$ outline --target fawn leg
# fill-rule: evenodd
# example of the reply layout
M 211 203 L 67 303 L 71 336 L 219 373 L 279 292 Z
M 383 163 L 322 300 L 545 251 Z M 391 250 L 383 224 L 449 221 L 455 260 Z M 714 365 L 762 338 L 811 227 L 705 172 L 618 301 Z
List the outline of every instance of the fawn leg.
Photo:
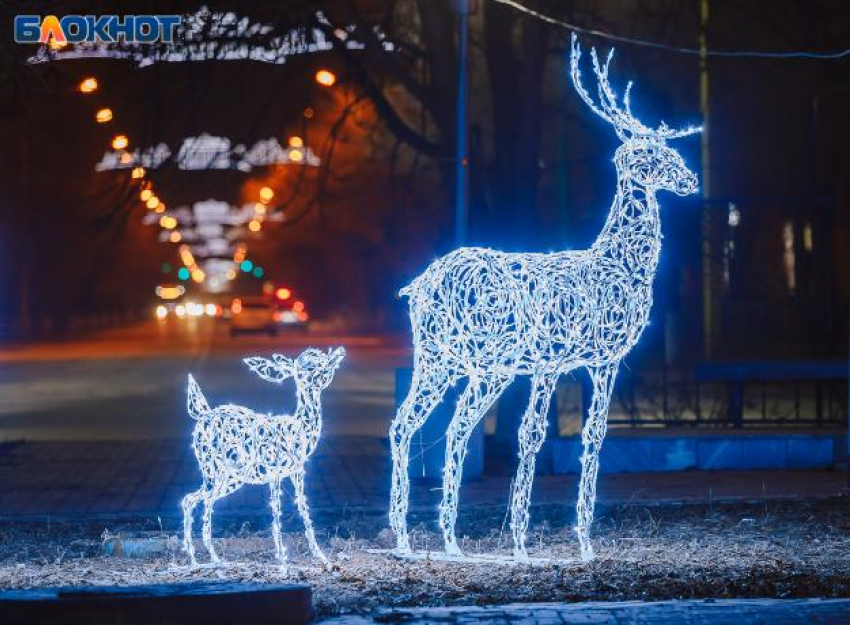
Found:
M 182 501 L 184 538 L 183 539 L 183 546 L 184 550 L 189 556 L 191 565 L 196 565 L 195 551 L 192 536 L 193 512 L 200 500 L 203 489 L 198 490 L 185 496 Z
M 474 428 L 513 379 L 512 376 L 477 376 L 471 376 L 458 402 L 455 413 L 446 433 L 446 451 L 443 475 L 443 496 L 440 506 L 439 522 L 443 532 L 446 554 L 462 556 L 462 552 L 456 542 L 455 529 L 462 473 L 469 439 Z
M 408 470 L 411 438 L 415 431 L 419 429 L 443 397 L 448 385 L 448 379 L 444 372 L 437 370 L 435 364 L 428 361 L 418 362 L 413 374 L 410 391 L 399 409 L 390 429 L 390 437 L 393 462 L 389 519 L 391 527 L 396 535 L 398 553 L 411 553 L 408 536 L 406 519 L 408 510 L 410 481 Z
M 511 502 L 511 526 L 514 543 L 514 557 L 521 561 L 528 561 L 525 545 L 526 533 L 529 521 L 529 508 L 537 454 L 545 440 L 547 424 L 547 415 L 552 394 L 557 381 L 558 375 L 541 375 L 535 374 L 532 379 L 532 385 L 530 399 L 519 429 L 519 462 Z
M 319 547 L 316 540 L 314 530 L 309 513 L 309 508 L 304 491 L 304 473 L 302 467 L 300 471 L 296 471 L 292 474 L 291 479 L 294 490 L 294 497 L 296 505 L 305 527 L 305 532 L 310 549 L 314 557 L 319 558 L 325 565 L 329 565 L 327 559 Z
M 211 526 L 213 507 L 215 500 L 212 493 L 203 493 L 204 504 L 203 517 L 203 533 L 202 531 L 203 542 L 208 552 L 213 563 L 219 563 L 220 559 L 214 549 L 212 541 L 212 524 Z
M 607 427 L 607 420 L 609 405 L 619 362 L 597 367 L 588 367 L 593 387 L 593 396 L 588 418 L 582 432 L 583 453 L 581 457 L 582 468 L 577 506 L 577 519 L 576 530 L 579 540 L 582 560 L 587 561 L 594 559 L 594 553 L 589 537 L 589 531 L 593 518 L 596 493 L 596 486 L 599 462 L 599 455 Z
M 274 477 L 270 483 L 270 504 L 272 511 L 272 534 L 275 546 L 276 559 L 281 562 L 286 561 L 286 550 L 283 544 L 281 533 L 281 499 L 282 495 L 281 482 L 279 477 Z

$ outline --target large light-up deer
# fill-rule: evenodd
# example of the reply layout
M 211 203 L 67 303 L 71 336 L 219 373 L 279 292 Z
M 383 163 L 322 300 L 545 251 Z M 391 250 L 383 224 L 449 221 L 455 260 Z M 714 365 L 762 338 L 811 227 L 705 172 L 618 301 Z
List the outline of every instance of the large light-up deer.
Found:
M 216 501 L 234 492 L 246 484 L 269 484 L 271 492 L 270 502 L 273 514 L 272 532 L 277 558 L 283 562 L 286 556 L 281 535 L 281 510 L 282 480 L 290 479 L 294 489 L 294 499 L 305 528 L 305 532 L 312 555 L 328 564 L 316 541 L 304 489 L 305 464 L 316 448 L 322 429 L 321 393 L 332 381 L 336 370 L 345 356 L 343 347 L 326 352 L 309 348 L 293 360 L 277 354 L 271 360 L 257 357 L 245 359 L 245 363 L 264 380 L 279 384 L 289 377 L 295 378 L 298 405 L 293 415 L 276 415 L 257 413 L 245 407 L 229 404 L 211 408 L 193 377 L 189 375 L 188 408 L 190 416 L 197 421 L 193 436 L 193 447 L 204 480 L 200 489 L 185 496 L 182 503 L 184 518 L 184 548 L 194 565 L 195 553 L 192 537 L 192 520 L 194 509 L 201 500 L 204 504 L 202 537 L 212 561 L 220 562 L 213 547 L 211 526 L 213 506 Z
M 548 405 L 560 375 L 584 366 L 592 379 L 593 396 L 582 434 L 583 447 L 576 527 L 583 560 L 594 557 L 588 531 L 592 521 L 600 450 L 606 430 L 609 403 L 619 363 L 638 340 L 647 323 L 652 302 L 652 285 L 660 252 L 661 232 L 656 192 L 664 189 L 683 196 L 697 191 L 697 179 L 666 141 L 700 132 L 698 126 L 676 131 L 662 124 L 653 130 L 636 119 L 630 110 L 629 83 L 621 103 L 608 83 L 608 68 L 612 55 L 601 65 L 594 49 L 591 54 L 600 102 L 596 104 L 581 84 L 579 44 L 572 38 L 571 74 L 576 90 L 591 110 L 611 125 L 623 143 L 616 151 L 617 191 L 604 228 L 590 249 L 547 254 L 507 253 L 481 248 L 461 248 L 439 259 L 400 293 L 408 297 L 414 338 L 414 369 L 411 388 L 392 424 L 390 433 L 393 461 L 390 520 L 400 554 L 411 553 L 406 522 L 409 494 L 408 466 L 412 434 L 421 427 L 450 386 L 466 377 L 467 381 L 446 434 L 446 456 L 439 518 L 447 554 L 462 557 L 455 535 L 459 489 L 469 434 L 516 376 L 530 376 L 532 391 L 519 431 L 519 464 L 511 505 L 515 559 L 528 560 L 524 545 L 536 455 L 544 442 Z

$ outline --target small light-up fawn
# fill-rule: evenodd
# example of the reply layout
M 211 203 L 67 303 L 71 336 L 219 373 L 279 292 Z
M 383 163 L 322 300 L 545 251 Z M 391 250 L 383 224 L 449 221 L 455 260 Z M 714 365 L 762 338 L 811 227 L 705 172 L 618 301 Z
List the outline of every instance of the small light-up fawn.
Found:
M 343 347 L 324 352 L 316 349 L 307 349 L 294 360 L 275 354 L 271 360 L 254 356 L 243 361 L 264 380 L 279 384 L 290 376 L 294 378 L 298 404 L 293 415 L 262 414 L 241 406 L 229 404 L 211 408 L 191 374 L 188 383 L 188 413 L 197 421 L 193 436 L 193 448 L 198 461 L 203 481 L 200 489 L 185 496 L 182 503 L 184 518 L 184 547 L 192 563 L 196 562 L 192 534 L 193 511 L 199 502 L 204 502 L 202 539 L 213 562 L 220 561 L 213 547 L 211 526 L 213 506 L 216 501 L 231 494 L 246 484 L 269 484 L 271 492 L 270 502 L 273 514 L 272 532 L 277 557 L 281 562 L 287 558 L 281 535 L 281 481 L 286 478 L 292 481 L 295 502 L 305 527 L 305 532 L 312 555 L 327 564 L 327 560 L 317 544 L 304 491 L 305 464 L 316 448 L 322 429 L 321 393 L 331 382 L 345 355 Z
M 630 111 L 629 86 L 620 102 L 608 82 L 608 62 L 600 63 L 594 50 L 591 55 L 598 86 L 598 105 L 581 85 L 579 66 L 580 48 L 573 38 L 571 72 L 576 91 L 591 110 L 611 125 L 623 144 L 616 150 L 617 189 L 606 223 L 593 245 L 588 250 L 548 253 L 507 253 L 484 248 L 461 248 L 435 261 L 400 294 L 408 297 L 414 340 L 414 369 L 411 387 L 390 428 L 393 463 L 390 522 L 397 539 L 397 553 L 411 553 L 406 521 L 409 493 L 409 464 L 411 439 L 442 399 L 448 386 L 467 380 L 446 434 L 446 456 L 439 518 L 447 555 L 462 558 L 455 534 L 459 489 L 468 440 L 476 425 L 517 375 L 531 377 L 532 393 L 519 430 L 519 464 L 510 505 L 515 559 L 526 561 L 525 539 L 536 456 L 544 442 L 549 402 L 559 376 L 578 368 L 588 369 L 594 394 L 582 435 L 583 448 L 576 528 L 583 560 L 594 557 L 588 533 L 592 521 L 600 450 L 605 435 L 608 407 L 619 363 L 637 342 L 647 324 L 652 303 L 652 287 L 661 248 L 661 226 L 656 191 L 667 190 L 683 196 L 697 191 L 697 178 L 667 141 L 699 132 L 697 127 L 675 130 L 662 123 L 656 128 L 647 127 Z

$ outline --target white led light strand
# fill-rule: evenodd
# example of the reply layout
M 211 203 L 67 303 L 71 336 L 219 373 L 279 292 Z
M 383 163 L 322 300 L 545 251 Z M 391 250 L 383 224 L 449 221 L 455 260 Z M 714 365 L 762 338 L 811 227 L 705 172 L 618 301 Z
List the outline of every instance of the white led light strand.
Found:
M 592 379 L 593 397 L 582 435 L 583 450 L 576 525 L 583 560 L 594 558 L 588 532 L 592 521 L 600 450 L 606 430 L 609 403 L 619 362 L 637 342 L 647 324 L 652 301 L 652 286 L 660 251 L 661 233 L 656 190 L 668 190 L 683 196 L 697 191 L 697 178 L 665 140 L 700 132 L 697 126 L 675 131 L 663 124 L 652 130 L 631 115 L 628 87 L 620 104 L 608 81 L 609 58 L 603 66 L 592 49 L 593 68 L 598 81 L 599 104 L 594 102 L 580 83 L 580 47 L 573 37 L 571 67 L 575 89 L 593 111 L 613 126 L 623 145 L 616 150 L 617 191 L 605 226 L 590 249 L 547 254 L 507 253 L 484 248 L 461 248 L 433 262 L 427 270 L 399 293 L 408 297 L 414 342 L 414 370 L 410 392 L 399 409 L 390 430 L 393 467 L 389 518 L 397 539 L 396 553 L 413 557 L 407 530 L 410 446 L 413 434 L 422 426 L 448 388 L 464 378 L 468 380 L 446 434 L 446 458 L 439 518 L 448 557 L 464 559 L 454 533 L 462 468 L 471 431 L 517 375 L 531 377 L 532 393 L 519 430 L 519 465 L 510 507 L 515 560 L 528 561 L 525 542 L 535 461 L 545 437 L 548 406 L 558 378 L 565 373 L 584 366 Z
M 296 506 L 304 524 L 306 537 L 313 556 L 327 564 L 327 560 L 317 544 L 304 491 L 305 463 L 315 450 L 322 430 L 321 392 L 330 385 L 346 351 L 341 347 L 324 352 L 316 349 L 307 349 L 293 360 L 277 354 L 270 360 L 258 357 L 248 358 L 243 361 L 264 380 L 279 384 L 289 377 L 294 378 L 298 403 L 296 412 L 292 415 L 259 414 L 247 408 L 231 404 L 211 408 L 193 377 L 189 376 L 187 405 L 189 414 L 197 422 L 193 434 L 193 447 L 203 479 L 202 488 L 185 496 L 182 503 L 184 518 L 184 547 L 192 564 L 196 564 L 192 532 L 193 510 L 202 500 L 204 505 L 202 539 L 213 563 L 221 562 L 212 545 L 212 511 L 216 501 L 231 494 L 246 484 L 269 484 L 271 492 L 270 502 L 273 514 L 272 531 L 277 559 L 282 562 L 287 558 L 281 535 L 281 481 L 287 478 L 292 482 Z
M 334 44 L 320 27 L 297 27 L 276 36 L 274 25 L 255 22 L 231 12 L 212 11 L 204 6 L 194 13 L 185 16 L 174 32 L 174 44 L 150 44 L 130 42 L 106 43 L 101 41 L 81 42 L 55 51 L 45 44 L 26 61 L 32 65 L 57 60 L 89 58 L 132 59 L 140 68 L 162 62 L 186 62 L 243 60 L 282 65 L 292 56 L 332 51 Z M 345 28 L 334 28 L 334 35 L 348 50 L 359 50 L 366 46 L 357 40 L 359 27 L 352 25 Z M 373 27 L 371 35 L 376 37 L 385 51 L 393 51 L 395 47 L 378 27 Z M 327 27 L 334 27 L 320 10 L 315 15 L 316 21 Z
M 201 170 L 234 169 L 244 172 L 249 172 L 255 167 L 290 164 L 303 166 L 318 167 L 322 162 L 311 148 L 306 146 L 284 148 L 275 137 L 258 141 L 249 148 L 241 144 L 231 147 L 230 139 L 202 133 L 200 136 L 184 138 L 176 154 L 172 154 L 168 145 L 161 143 L 146 149 L 133 151 L 119 150 L 107 151 L 94 169 L 98 172 L 129 169 L 141 166 L 147 169 L 156 169 L 166 164 L 170 159 L 182 170 Z

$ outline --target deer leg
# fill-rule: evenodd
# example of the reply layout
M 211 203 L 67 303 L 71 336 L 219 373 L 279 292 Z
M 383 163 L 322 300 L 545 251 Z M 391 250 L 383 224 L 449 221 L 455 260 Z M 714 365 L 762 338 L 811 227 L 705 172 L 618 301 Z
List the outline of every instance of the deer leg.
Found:
M 596 494 L 596 486 L 599 463 L 599 456 L 606 431 L 609 405 L 619 362 L 597 367 L 588 367 L 593 387 L 593 396 L 587 421 L 582 432 L 583 453 L 581 457 L 581 473 L 577 506 L 577 516 L 576 531 L 579 539 L 582 561 L 588 561 L 595 557 L 589 537 L 589 532 L 593 519 Z
M 389 518 L 390 524 L 396 536 L 398 553 L 411 553 L 407 529 L 406 519 L 408 510 L 410 481 L 408 472 L 410 445 L 413 434 L 419 429 L 443 397 L 449 382 L 446 375 L 438 370 L 427 372 L 422 370 L 435 365 L 427 362 L 418 366 L 414 372 L 410 391 L 399 409 L 390 429 L 390 437 L 393 463 Z
M 212 519 L 213 507 L 215 500 L 212 493 L 207 492 L 203 494 L 204 505 L 203 516 L 203 525 L 202 534 L 203 542 L 208 552 L 213 563 L 220 563 L 220 559 L 214 549 L 212 541 Z
M 446 553 L 457 556 L 463 555 L 456 541 L 455 532 L 460 487 L 464 462 L 467 452 L 468 441 L 474 428 L 513 379 L 513 376 L 493 377 L 470 379 L 458 402 L 456 410 L 446 434 L 446 452 L 443 476 L 443 496 L 440 506 L 439 522 L 443 532 Z
M 530 400 L 522 420 L 519 431 L 519 461 L 511 500 L 511 526 L 514 543 L 514 557 L 521 561 L 528 561 L 525 545 L 526 533 L 529 522 L 529 509 L 537 454 L 540 450 L 545 439 L 548 422 L 547 418 L 551 397 L 558 379 L 558 375 L 535 375 L 532 380 Z
M 203 489 L 198 490 L 185 496 L 182 501 L 183 519 L 183 545 L 184 551 L 188 554 L 192 567 L 197 564 L 192 536 L 193 513 L 200 500 Z
M 293 485 L 295 502 L 305 528 L 305 533 L 311 552 L 315 558 L 320 559 L 326 566 L 329 564 L 326 557 L 318 546 L 309 512 L 309 508 L 304 489 L 304 474 L 302 469 L 293 473 L 291 479 Z
M 279 477 L 274 477 L 270 483 L 270 504 L 272 511 L 272 532 L 275 548 L 275 552 L 277 560 L 282 563 L 286 560 L 286 550 L 283 544 L 281 533 L 281 501 L 282 495 L 281 482 Z

